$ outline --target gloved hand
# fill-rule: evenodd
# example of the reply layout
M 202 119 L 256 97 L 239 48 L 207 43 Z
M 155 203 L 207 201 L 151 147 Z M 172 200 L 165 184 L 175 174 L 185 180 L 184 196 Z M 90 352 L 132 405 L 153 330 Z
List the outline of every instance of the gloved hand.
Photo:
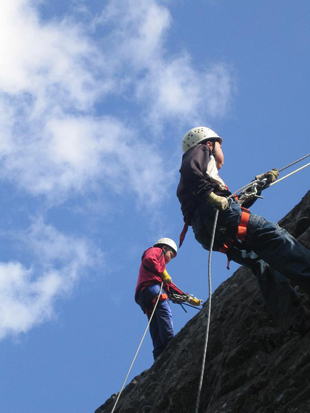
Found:
M 164 270 L 160 275 L 162 280 L 163 280 L 163 282 L 167 284 L 171 284 L 172 280 L 170 276 L 167 271 L 168 270 Z
M 254 178 L 260 180 L 266 179 L 268 185 L 269 184 L 275 182 L 279 175 L 279 170 L 278 172 L 277 168 L 273 168 L 273 169 L 260 175 L 258 175 Z
M 186 297 L 186 301 L 192 305 L 197 306 L 201 305 L 203 301 L 203 300 L 197 298 L 192 295 L 187 295 Z
M 222 211 L 227 209 L 228 205 L 228 201 L 227 198 L 220 196 L 217 195 L 213 192 L 212 192 L 206 197 L 206 201 L 210 204 L 214 206 L 216 208 Z

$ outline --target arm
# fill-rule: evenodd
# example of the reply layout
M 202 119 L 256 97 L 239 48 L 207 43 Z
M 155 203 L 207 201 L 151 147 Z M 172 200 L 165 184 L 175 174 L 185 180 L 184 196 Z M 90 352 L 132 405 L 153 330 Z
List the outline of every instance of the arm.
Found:
M 207 178 L 206 172 L 208 163 L 210 159 L 210 154 L 209 149 L 204 145 L 197 145 L 191 150 L 183 156 L 183 159 L 180 171 L 181 175 L 182 182 L 184 187 L 193 194 L 203 199 L 213 191 L 215 185 L 210 182 Z
M 253 185 L 242 192 L 238 202 L 246 208 L 251 207 L 256 201 L 260 197 L 262 190 L 268 187 L 271 183 L 275 182 L 279 175 L 279 171 L 275 168 L 267 172 L 256 176 L 255 179 L 256 184 L 253 183 Z M 258 179 L 260 182 L 256 183 Z
M 183 159 L 180 171 L 181 173 L 181 179 L 177 194 L 182 204 L 182 200 L 186 201 L 187 197 L 195 196 L 202 201 L 208 202 L 216 208 L 224 211 L 228 206 L 228 202 L 225 197 L 230 193 L 221 191 L 220 194 L 226 196 L 220 196 L 215 193 L 214 190 L 219 188 L 218 184 L 210 181 L 207 172 L 208 163 L 210 159 L 210 151 L 208 147 L 204 145 L 198 145 L 191 150 Z
M 172 282 L 169 286 L 168 295 L 171 301 L 180 304 L 182 304 L 182 302 L 187 302 L 192 305 L 195 306 L 199 306 L 202 304 L 203 300 L 197 298 L 192 295 L 185 293 L 181 290 Z

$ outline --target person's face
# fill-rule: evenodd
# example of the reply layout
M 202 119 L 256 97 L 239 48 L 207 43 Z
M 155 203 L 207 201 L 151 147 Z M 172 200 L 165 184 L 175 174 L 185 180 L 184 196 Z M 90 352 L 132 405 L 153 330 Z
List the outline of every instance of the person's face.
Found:
M 217 168 L 219 171 L 222 167 L 224 163 L 224 156 L 220 142 L 216 141 L 218 142 L 215 142 L 214 151 L 214 156 L 216 163 Z
M 174 252 L 169 250 L 170 251 L 166 251 L 164 255 L 165 259 L 165 263 L 167 264 L 168 263 L 173 259 L 175 255 Z
M 216 163 L 217 168 L 219 171 L 222 167 L 224 163 L 224 155 L 222 150 L 221 145 L 218 141 L 216 141 L 214 147 L 214 155 L 213 153 Z M 213 144 L 214 143 L 209 141 L 206 143 L 208 147 L 212 149 Z

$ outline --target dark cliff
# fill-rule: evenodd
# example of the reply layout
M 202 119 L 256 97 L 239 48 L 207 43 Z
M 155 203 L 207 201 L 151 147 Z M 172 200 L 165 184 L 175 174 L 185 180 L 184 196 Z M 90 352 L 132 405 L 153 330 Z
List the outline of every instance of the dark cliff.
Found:
M 302 336 L 292 330 L 285 331 L 275 323 L 264 306 L 255 278 L 251 271 L 241 267 L 215 291 L 212 297 L 212 311 L 209 343 L 199 413 L 303 413 L 310 412 L 310 332 Z M 177 335 L 149 370 L 134 378 L 123 391 L 115 412 L 126 413 L 183 413 L 194 412 L 200 374 L 206 327 L 207 302 L 204 307 Z M 302 200 L 279 224 L 284 227 L 305 246 L 310 250 L 310 190 Z M 111 413 L 117 394 L 112 396 L 95 413 Z M 309 297 L 296 287 L 307 307 L 309 308 Z

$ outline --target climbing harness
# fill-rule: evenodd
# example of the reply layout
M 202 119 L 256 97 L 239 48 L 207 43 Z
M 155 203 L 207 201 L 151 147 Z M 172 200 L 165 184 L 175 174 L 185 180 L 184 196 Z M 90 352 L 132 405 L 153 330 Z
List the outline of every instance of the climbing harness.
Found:
M 243 207 L 241 207 L 241 215 L 239 224 L 237 230 L 236 238 L 240 240 L 244 241 L 246 236 L 247 231 L 247 227 L 250 217 L 250 211 L 247 209 Z
M 217 223 L 218 219 L 219 211 L 217 208 L 215 215 L 211 240 L 210 244 L 208 264 L 209 305 L 208 306 L 207 322 L 205 340 L 202 364 L 195 408 L 195 413 L 198 413 L 204 374 L 209 336 L 210 327 L 211 309 L 212 290 L 211 283 L 211 259 L 215 237 Z M 241 205 L 244 201 L 240 202 L 240 198 L 248 191 L 247 196 L 243 199 L 249 200 L 250 198 L 249 193 L 251 193 L 252 199 L 260 196 L 258 191 L 266 189 L 296 173 L 310 165 L 309 163 L 278 180 L 270 184 L 266 184 L 266 180 L 255 180 L 231 194 L 227 199 L 238 197 L 238 201 Z M 242 213 L 238 229 L 236 238 L 245 239 L 247 223 L 248 223 L 250 215 L 250 211 L 242 207 Z M 292 166 L 310 156 L 310 154 L 308 154 L 303 157 L 278 170 L 280 172 Z M 227 251 L 230 247 L 228 245 L 224 245 L 224 249 Z
M 122 386 L 120 391 L 115 402 L 112 410 L 111 413 L 114 413 L 116 407 L 118 403 L 120 397 L 127 381 L 129 375 L 131 371 L 138 354 L 145 337 L 150 325 L 156 309 L 160 298 L 163 286 L 163 282 L 162 282 L 160 287 L 160 291 L 159 293 L 152 312 L 149 319 L 148 323 L 141 340 L 139 345 L 132 362 L 129 369 Z

